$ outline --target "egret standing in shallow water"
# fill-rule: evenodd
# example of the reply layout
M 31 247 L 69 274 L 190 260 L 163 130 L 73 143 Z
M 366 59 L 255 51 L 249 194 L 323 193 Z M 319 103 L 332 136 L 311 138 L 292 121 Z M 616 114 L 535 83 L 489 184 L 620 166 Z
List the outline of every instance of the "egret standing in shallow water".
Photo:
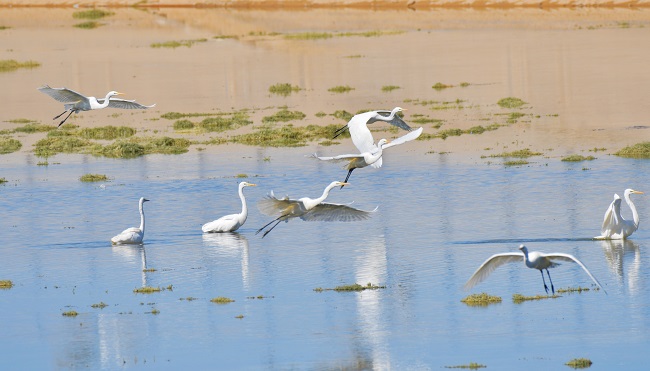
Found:
M 365 211 L 354 208 L 347 205 L 327 203 L 323 202 L 327 197 L 331 189 L 347 184 L 339 181 L 334 181 L 327 186 L 321 196 L 315 199 L 305 197 L 295 200 L 285 197 L 281 199 L 277 199 L 272 192 L 265 198 L 258 202 L 258 209 L 266 215 L 273 216 L 279 215 L 279 216 L 258 230 L 257 234 L 273 223 L 276 222 L 271 228 L 264 232 L 263 238 L 282 221 L 288 222 L 290 219 L 298 217 L 306 221 L 341 221 L 345 222 L 363 220 L 367 219 L 373 211 Z
M 320 157 L 316 154 L 313 154 L 313 157 L 327 161 L 346 161 L 348 162 L 345 167 L 348 171 L 347 175 L 344 182 L 347 182 L 353 170 L 358 168 L 362 168 L 370 165 L 375 168 L 378 168 L 382 166 L 382 162 L 383 150 L 418 138 L 421 134 L 424 128 L 420 128 L 410 132 L 392 141 L 385 139 L 381 139 L 375 146 L 374 142 L 369 151 L 358 154 L 347 154 L 330 157 Z
M 614 199 L 605 213 L 603 223 L 601 227 L 601 235 L 594 238 L 597 239 L 625 239 L 634 233 L 638 229 L 639 223 L 639 216 L 635 207 L 630 198 L 630 194 L 644 194 L 642 192 L 631 189 L 626 189 L 624 193 L 625 200 L 632 212 L 633 220 L 627 220 L 622 217 L 621 212 L 621 197 L 614 193 Z
M 137 227 L 128 228 L 116 236 L 111 239 L 112 244 L 141 244 L 143 240 L 145 228 L 145 218 L 143 208 L 143 203 L 150 200 L 141 197 L 139 201 L 139 210 L 141 218 L 141 223 L 139 228 Z
M 227 215 L 211 222 L 207 223 L 202 226 L 202 230 L 204 233 L 231 232 L 235 231 L 243 225 L 247 219 L 248 211 L 245 197 L 243 193 L 244 187 L 251 186 L 256 186 L 256 184 L 245 182 L 240 182 L 239 185 L 238 191 L 242 204 L 242 209 L 241 213 Z
M 582 262 L 572 255 L 563 253 L 556 253 L 546 254 L 535 251 L 529 252 L 526 246 L 522 245 L 519 246 L 520 253 L 514 252 L 496 254 L 487 259 L 475 272 L 470 278 L 464 286 L 466 290 L 470 289 L 487 278 L 496 268 L 506 263 L 519 262 L 523 261 L 528 268 L 539 270 L 542 276 L 545 290 L 548 294 L 548 288 L 544 280 L 543 270 L 546 270 L 551 286 L 552 293 L 554 294 L 554 288 L 548 268 L 554 268 L 561 265 L 554 260 L 573 262 L 579 265 L 600 288 L 606 293 L 597 279 L 593 276 Z
M 57 125 L 60 126 L 69 118 L 72 113 L 77 113 L 80 111 L 86 111 L 106 108 L 107 107 L 125 109 L 147 109 L 155 106 L 155 104 L 148 106 L 142 105 L 132 100 L 117 99 L 112 97 L 124 94 L 114 91 L 109 91 L 104 99 L 98 99 L 94 97 L 87 97 L 75 91 L 65 88 L 51 88 L 47 84 L 37 89 L 58 101 L 64 103 L 65 111 L 52 119 L 55 120 L 64 114 L 69 111 L 70 113 Z
M 352 140 L 360 153 L 368 152 L 372 150 L 374 145 L 374 140 L 370 131 L 366 125 L 379 121 L 383 121 L 411 132 L 410 126 L 405 123 L 396 113 L 406 110 L 400 107 L 396 107 L 391 111 L 383 111 L 383 110 L 364 112 L 353 116 L 347 124 L 336 131 L 334 138 L 335 138 L 348 129 Z

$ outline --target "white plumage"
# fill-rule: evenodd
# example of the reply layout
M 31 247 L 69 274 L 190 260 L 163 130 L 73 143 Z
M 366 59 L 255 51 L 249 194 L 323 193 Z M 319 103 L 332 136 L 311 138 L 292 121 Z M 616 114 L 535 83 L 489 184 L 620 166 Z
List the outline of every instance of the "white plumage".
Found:
M 247 203 L 243 191 L 244 187 L 251 186 L 256 186 L 256 184 L 245 182 L 239 182 L 238 192 L 242 203 L 242 210 L 240 213 L 227 215 L 211 222 L 207 223 L 202 226 L 202 231 L 205 233 L 232 232 L 240 228 L 246 221 L 248 214 Z
M 142 244 L 144 236 L 145 228 L 145 218 L 143 208 L 143 203 L 150 200 L 141 197 L 139 201 L 139 209 L 141 220 L 140 227 L 135 227 L 129 228 L 123 231 L 119 234 L 110 239 L 113 244 Z

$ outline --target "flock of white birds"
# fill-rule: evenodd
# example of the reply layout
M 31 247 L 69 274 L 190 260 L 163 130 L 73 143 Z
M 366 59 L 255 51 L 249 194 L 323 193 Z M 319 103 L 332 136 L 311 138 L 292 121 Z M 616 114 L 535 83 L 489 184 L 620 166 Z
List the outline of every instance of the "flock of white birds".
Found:
M 382 167 L 383 150 L 416 139 L 421 135 L 423 128 L 413 130 L 397 114 L 405 109 L 397 107 L 390 111 L 370 111 L 354 115 L 347 124 L 336 131 L 334 139 L 347 129 L 359 153 L 334 156 L 319 156 L 313 153 L 312 157 L 325 161 L 346 161 L 345 168 L 348 172 L 344 182 L 334 181 L 327 186 L 320 197 L 316 198 L 303 197 L 298 199 L 276 198 L 272 191 L 268 196 L 258 202 L 258 209 L 264 214 L 275 218 L 256 231 L 256 235 L 264 230 L 263 238 L 281 222 L 297 218 L 307 221 L 355 221 L 367 219 L 377 209 L 370 211 L 359 210 L 348 205 L 328 203 L 324 202 L 333 188 L 346 186 L 353 170 L 369 166 L 376 168 Z M 487 278 L 495 269 L 506 263 L 523 261 L 526 267 L 539 270 L 547 293 L 548 289 L 543 272 L 546 271 L 553 295 L 555 291 L 548 269 L 559 266 L 558 261 L 577 263 L 587 274 L 595 284 L 606 292 L 584 264 L 573 255 L 562 253 L 553 253 L 547 254 L 535 251 L 529 251 L 525 245 L 519 245 L 520 252 L 509 252 L 492 255 L 477 269 L 464 286 L 465 289 L 470 289 Z M 74 113 L 111 107 L 125 109 L 147 109 L 156 105 L 142 105 L 134 101 L 113 98 L 121 93 L 112 90 L 103 98 L 88 97 L 67 88 L 53 88 L 45 85 L 37 89 L 58 101 L 64 103 L 65 111 L 54 117 L 54 121 L 69 111 L 67 116 L 59 123 L 59 127 Z M 631 189 L 626 189 L 623 197 L 633 213 L 633 220 L 626 220 L 621 215 L 621 199 L 617 193 L 605 213 L 600 235 L 594 239 L 626 239 L 639 228 L 639 215 L 629 195 L 644 193 Z M 243 188 L 257 185 L 241 181 L 238 191 L 242 204 L 241 213 L 227 215 L 203 225 L 201 230 L 205 233 L 234 232 L 244 224 L 249 214 Z M 143 244 L 145 228 L 145 220 L 143 204 L 149 200 L 143 197 L 138 200 L 141 220 L 140 227 L 128 228 L 111 239 L 112 244 Z M 376 143 L 367 125 L 378 121 L 386 122 L 410 132 L 392 141 L 382 138 Z

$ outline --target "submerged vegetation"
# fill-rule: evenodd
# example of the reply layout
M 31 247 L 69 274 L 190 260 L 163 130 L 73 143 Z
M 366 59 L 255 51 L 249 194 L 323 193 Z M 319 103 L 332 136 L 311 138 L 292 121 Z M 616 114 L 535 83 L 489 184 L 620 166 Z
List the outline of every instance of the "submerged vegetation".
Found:
M 10 280 L 0 280 L 0 289 L 9 289 L 13 287 L 14 285 L 12 281 Z M 0 179 L 4 179 L 5 178 L 0 178 Z
M 92 10 L 79 11 L 75 12 L 72 14 L 73 18 L 78 19 L 98 19 L 113 15 L 116 14 L 112 12 L 99 9 L 90 9 Z
M 473 370 L 488 367 L 485 365 L 480 364 L 473 362 L 471 362 L 467 365 L 447 366 L 445 366 L 445 368 L 456 369 L 471 369 Z
M 153 293 L 162 291 L 163 290 L 159 287 L 158 287 L 142 286 L 144 287 L 137 288 L 132 291 L 135 293 L 149 294 Z
M 560 297 L 560 296 L 555 294 L 553 295 L 544 295 L 526 296 L 519 294 L 513 294 L 512 301 L 513 299 L 513 303 L 518 304 L 522 303 L 526 301 L 530 301 L 548 299 L 554 299 Z
M 650 158 L 650 142 L 641 142 L 643 143 L 638 143 L 632 146 L 628 146 L 622 149 L 615 153 L 615 155 L 620 157 L 631 158 L 646 159 Z
M 225 304 L 230 303 L 236 301 L 234 300 L 226 297 L 218 296 L 220 297 L 216 297 L 210 300 L 211 302 L 219 304 Z
M 336 93 L 346 93 L 350 91 L 354 90 L 354 88 L 346 85 L 344 86 L 335 86 L 331 88 L 328 89 L 329 92 Z
M 119 140 L 110 144 L 104 145 L 82 138 L 74 136 L 56 136 L 42 139 L 34 144 L 34 151 L 37 156 L 42 157 L 48 157 L 60 153 L 82 153 L 113 158 L 133 158 L 149 154 L 179 154 L 187 152 L 191 143 L 189 140 L 181 138 L 159 137 L 134 137 L 127 140 Z
M 106 175 L 100 174 L 96 174 L 88 173 L 90 174 L 85 174 L 80 177 L 79 180 L 83 182 L 95 182 L 106 181 L 109 179 Z
M 99 27 L 103 25 L 103 24 L 93 21 L 89 21 L 80 23 L 74 25 L 74 27 L 82 29 L 94 29 Z
M 278 128 L 271 125 L 264 125 L 259 127 L 257 131 L 250 133 L 238 135 L 231 138 L 231 142 L 248 145 L 267 147 L 295 147 L 306 146 L 309 142 L 324 138 L 325 139 L 333 138 L 334 132 L 338 129 L 337 125 L 320 126 L 318 125 L 310 125 L 303 127 L 295 127 L 291 124 Z
M 78 314 L 79 313 L 73 310 L 71 310 L 62 313 L 63 316 L 72 317 L 76 317 Z
M 577 369 L 587 368 L 591 367 L 592 363 L 593 362 L 589 359 L 585 358 L 575 358 L 577 359 L 573 359 L 565 364 L 566 365 L 572 368 Z
M 341 32 L 337 33 L 323 32 L 307 32 L 292 34 L 288 34 L 284 35 L 284 38 L 294 40 L 317 40 L 328 39 L 336 37 L 376 37 L 388 35 L 395 35 L 403 33 L 405 31 L 368 31 L 364 32 Z
M 574 154 L 575 155 L 570 155 L 562 158 L 561 161 L 570 162 L 575 162 L 590 161 L 596 159 L 594 156 L 585 156 Z
M 200 39 L 183 40 L 177 41 L 170 41 L 158 43 L 152 43 L 150 46 L 153 48 L 172 48 L 172 49 L 180 47 L 190 47 L 197 43 L 207 42 L 208 41 L 205 37 Z
M 468 296 L 460 301 L 470 306 L 487 306 L 491 304 L 500 303 L 502 302 L 502 298 L 498 296 L 492 296 L 485 293 L 478 294 L 473 294 Z
M 33 61 L 19 62 L 15 60 L 11 59 L 9 60 L 0 60 L 0 72 L 11 72 L 21 68 L 26 68 L 30 69 L 35 68 L 40 66 L 40 63 Z
M 497 104 L 503 108 L 519 108 L 526 104 L 526 102 L 525 102 L 519 98 L 511 97 L 506 97 L 508 98 L 503 98 L 498 101 Z
M 15 139 L 6 137 L 0 137 L 0 154 L 5 154 L 12 153 L 18 151 L 22 147 L 22 143 L 19 141 Z
M 324 288 L 318 287 L 313 290 L 317 292 L 327 291 L 350 292 L 358 291 L 371 290 L 384 289 L 387 287 L 385 286 L 373 285 L 372 283 L 368 283 L 364 286 L 357 283 L 354 284 L 338 286 L 333 288 Z
M 289 83 L 280 83 L 270 86 L 269 88 L 269 92 L 273 94 L 279 94 L 277 95 L 287 96 L 294 92 L 298 92 L 302 89 L 298 86 L 293 86 Z

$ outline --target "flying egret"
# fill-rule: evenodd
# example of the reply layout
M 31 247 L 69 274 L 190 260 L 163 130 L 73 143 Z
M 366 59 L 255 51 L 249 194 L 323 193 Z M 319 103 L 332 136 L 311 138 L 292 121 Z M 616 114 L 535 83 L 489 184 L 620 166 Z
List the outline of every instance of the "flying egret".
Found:
M 385 139 L 381 139 L 376 145 L 372 144 L 372 150 L 358 154 L 347 154 L 330 157 L 319 157 L 315 152 L 312 156 L 321 160 L 330 161 L 347 161 L 347 164 L 343 167 L 348 170 L 347 176 L 343 182 L 347 182 L 353 170 L 358 168 L 362 168 L 370 165 L 375 168 L 378 168 L 382 166 L 382 160 L 383 150 L 415 139 L 421 135 L 423 128 L 418 128 L 418 129 L 410 132 L 392 141 Z
M 135 227 L 129 228 L 125 230 L 116 236 L 111 239 L 112 244 L 142 244 L 145 228 L 145 218 L 143 208 L 143 203 L 150 200 L 141 197 L 139 201 L 139 209 L 141 220 L 140 227 Z
M 621 198 L 616 194 L 614 195 L 614 199 L 604 214 L 604 219 L 601 228 L 601 235 L 594 238 L 597 239 L 622 239 L 624 240 L 631 235 L 638 229 L 639 223 L 639 216 L 635 207 L 630 198 L 630 194 L 643 194 L 643 192 L 630 189 L 626 189 L 624 193 L 624 197 L 632 212 L 633 220 L 627 220 L 622 217 L 620 207 L 621 209 Z
M 599 282 L 590 272 L 582 262 L 572 255 L 563 253 L 555 253 L 547 254 L 535 251 L 529 252 L 526 246 L 522 245 L 518 246 L 521 252 L 516 252 L 502 253 L 493 255 L 489 258 L 477 269 L 464 286 L 465 291 L 470 289 L 487 278 L 496 268 L 506 263 L 519 262 L 523 261 L 528 268 L 539 270 L 542 276 L 545 290 L 548 294 L 548 288 L 544 280 L 543 270 L 546 270 L 551 286 L 552 292 L 554 295 L 554 288 L 548 269 L 556 267 L 561 264 L 554 261 L 556 260 L 574 262 L 578 264 L 601 289 L 606 293 Z
M 251 186 L 256 186 L 256 184 L 245 182 L 240 182 L 239 185 L 238 191 L 242 204 L 242 209 L 241 213 L 227 215 L 211 222 L 207 223 L 202 226 L 202 230 L 204 233 L 231 232 L 235 231 L 245 223 L 248 215 L 248 211 L 246 201 L 243 192 L 244 187 Z
M 344 129 L 349 129 L 352 140 L 357 149 L 362 153 L 371 151 L 374 145 L 374 140 L 370 131 L 366 125 L 379 121 L 384 121 L 408 131 L 412 129 L 396 114 L 401 111 L 405 111 L 406 110 L 400 107 L 395 107 L 391 112 L 382 110 L 365 112 L 353 116 L 347 124 L 336 131 L 334 138 L 335 138 L 346 130 Z
M 137 103 L 133 100 L 125 100 L 111 97 L 124 94 L 114 91 L 109 91 L 104 99 L 98 99 L 94 97 L 87 97 L 75 91 L 65 88 L 51 88 L 47 84 L 37 89 L 58 101 L 64 103 L 65 111 L 52 119 L 56 120 L 68 111 L 71 112 L 57 125 L 60 126 L 69 118 L 72 113 L 77 113 L 80 111 L 86 111 L 106 108 L 107 107 L 125 109 L 147 109 L 155 106 L 155 104 L 148 106 Z
M 327 186 L 320 197 L 314 199 L 305 197 L 295 200 L 290 199 L 286 196 L 281 199 L 276 198 L 272 192 L 265 198 L 258 202 L 258 208 L 263 214 L 271 216 L 280 215 L 258 230 L 257 234 L 273 223 L 276 222 L 271 228 L 265 231 L 262 237 L 266 236 L 273 229 L 282 221 L 288 222 L 290 219 L 298 217 L 305 221 L 341 221 L 345 222 L 363 220 L 367 219 L 373 211 L 365 211 L 354 208 L 347 205 L 327 203 L 323 202 L 327 197 L 331 189 L 347 184 L 339 181 L 334 181 Z

